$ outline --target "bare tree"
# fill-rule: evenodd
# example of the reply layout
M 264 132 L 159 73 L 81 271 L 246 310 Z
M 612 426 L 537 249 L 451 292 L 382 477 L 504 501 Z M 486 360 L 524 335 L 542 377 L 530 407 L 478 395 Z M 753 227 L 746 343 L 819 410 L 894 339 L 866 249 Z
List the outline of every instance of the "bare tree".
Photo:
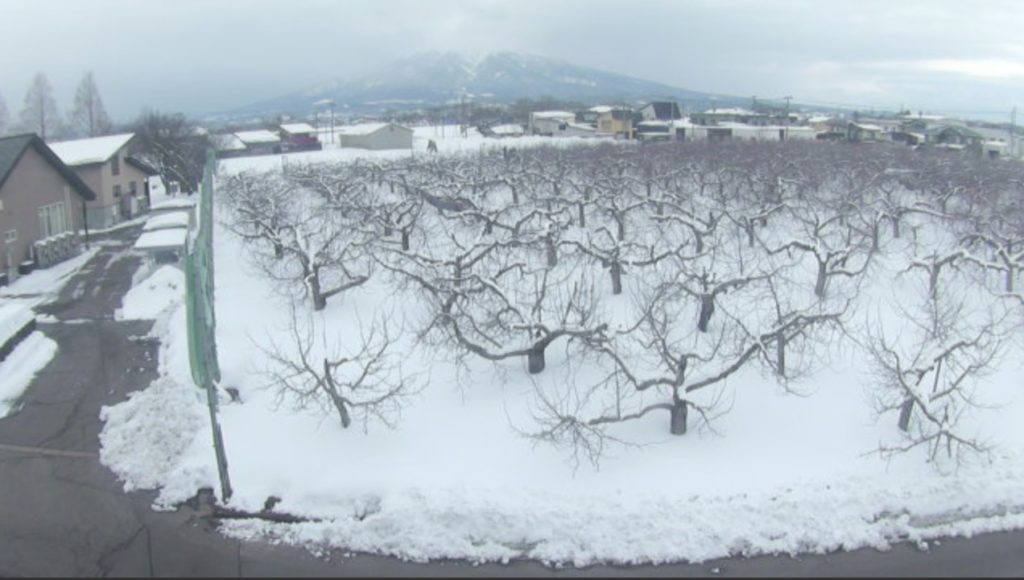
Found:
M 180 113 L 168 114 L 157 111 L 144 111 L 133 124 L 131 129 L 136 135 L 135 143 L 136 154 L 158 171 L 165 183 L 177 182 L 181 185 L 182 191 L 193 192 L 197 190 L 203 174 L 207 151 L 210 145 L 208 137 L 201 132 L 197 126 Z
M 280 280 L 300 283 L 304 293 L 310 297 L 314 310 L 323 310 L 330 298 L 365 283 L 370 279 L 372 262 L 368 255 L 370 242 L 359 227 L 360 215 L 346 213 L 331 205 L 330 199 L 318 195 L 292 180 L 273 171 L 264 174 L 244 173 L 232 177 L 224 188 L 234 205 L 234 215 L 229 224 L 235 233 L 245 239 L 266 244 L 254 246 L 259 264 L 270 277 Z M 270 249 L 272 253 L 260 254 L 260 249 Z
M 35 133 L 45 140 L 54 136 L 59 126 L 59 116 L 56 103 L 53 96 L 52 88 L 45 74 L 40 72 L 36 74 L 26 94 L 22 110 L 20 114 L 20 123 L 24 129 Z
M 378 316 L 367 324 L 360 321 L 357 333 L 345 333 L 350 337 L 358 335 L 358 345 L 346 350 L 330 336 L 326 325 L 321 325 L 318 338 L 313 317 L 308 314 L 302 320 L 293 304 L 290 308 L 289 342 L 287 346 L 271 341 L 269 348 L 261 348 L 270 361 L 267 373 L 278 393 L 279 400 L 289 400 L 298 408 L 304 409 L 312 405 L 318 406 L 326 413 L 335 413 L 343 429 L 350 428 L 353 413 L 362 413 L 365 431 L 371 418 L 391 428 L 395 426 L 403 408 L 420 388 L 414 377 L 403 374 L 402 357 L 394 351 L 398 339 L 389 316 Z
M 112 128 L 112 123 L 105 109 L 97 86 L 92 71 L 88 71 L 83 77 L 76 91 L 73 108 L 70 114 L 70 124 L 81 134 L 87 137 L 93 137 L 108 134 Z

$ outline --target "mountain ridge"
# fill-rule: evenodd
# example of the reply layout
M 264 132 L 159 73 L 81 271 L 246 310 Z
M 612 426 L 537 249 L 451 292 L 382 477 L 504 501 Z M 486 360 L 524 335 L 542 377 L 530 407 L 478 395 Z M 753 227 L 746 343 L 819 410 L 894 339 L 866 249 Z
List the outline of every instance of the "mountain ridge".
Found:
M 666 99 L 689 103 L 737 104 L 744 101 L 739 97 L 702 92 L 574 64 L 560 59 L 506 51 L 494 52 L 475 58 L 456 52 L 426 51 L 398 59 L 367 74 L 348 79 L 340 79 L 219 113 L 228 117 L 250 115 L 281 114 L 304 115 L 315 111 L 314 103 L 323 99 L 333 99 L 337 105 L 336 111 L 346 110 L 355 115 L 462 102 L 509 103 L 522 98 L 538 99 L 547 97 L 595 104 Z

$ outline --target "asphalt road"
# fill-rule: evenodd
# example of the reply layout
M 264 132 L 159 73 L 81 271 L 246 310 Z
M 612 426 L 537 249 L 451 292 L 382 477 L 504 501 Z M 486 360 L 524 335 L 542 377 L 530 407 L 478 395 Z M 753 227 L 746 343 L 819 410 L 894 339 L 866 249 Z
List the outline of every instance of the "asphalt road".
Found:
M 1024 533 L 990 534 L 971 539 L 946 539 L 926 552 L 905 544 L 883 553 L 871 550 L 796 558 L 786 556 L 727 559 L 696 564 L 624 567 L 608 566 L 552 569 L 535 562 L 479 565 L 447 561 L 418 564 L 372 555 L 318 558 L 301 549 L 256 542 L 239 542 L 218 535 L 202 506 L 183 506 L 176 512 L 151 512 L 152 493 L 127 493 L 98 459 L 101 406 L 123 401 L 130 392 L 143 388 L 156 376 L 157 343 L 146 337 L 151 323 L 114 321 L 113 315 L 141 259 L 128 249 L 140 230 L 136 227 L 113 234 L 101 241 L 102 249 L 64 288 L 57 300 L 37 311 L 56 316 L 57 322 L 38 325 L 41 330 L 59 344 L 59 353 L 28 388 L 20 412 L 0 420 L 0 576 L 427 576 L 766 576 L 1024 576 Z

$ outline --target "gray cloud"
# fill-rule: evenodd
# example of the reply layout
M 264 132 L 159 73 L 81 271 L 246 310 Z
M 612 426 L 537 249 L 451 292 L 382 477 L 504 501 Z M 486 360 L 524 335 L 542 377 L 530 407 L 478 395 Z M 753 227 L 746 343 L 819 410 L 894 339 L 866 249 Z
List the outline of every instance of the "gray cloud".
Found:
M 1024 95 L 1024 46 L 1017 31 L 1024 20 L 1024 3 L 1008 0 L 964 2 L 944 0 L 508 0 L 34 0 L 6 0 L 0 4 L 0 93 L 15 114 L 33 73 L 47 73 L 62 107 L 67 107 L 82 72 L 93 69 L 111 115 L 127 120 L 145 107 L 200 113 L 248 103 L 357 73 L 419 50 L 457 50 L 480 54 L 495 50 L 523 51 L 693 89 L 769 98 L 790 95 L 799 101 L 954 111 L 1009 111 Z

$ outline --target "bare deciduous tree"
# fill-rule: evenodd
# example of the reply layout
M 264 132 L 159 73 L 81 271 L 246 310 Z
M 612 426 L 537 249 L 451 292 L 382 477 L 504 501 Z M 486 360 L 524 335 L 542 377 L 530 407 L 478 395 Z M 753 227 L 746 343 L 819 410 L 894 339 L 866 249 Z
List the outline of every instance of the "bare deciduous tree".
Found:
M 106 111 L 94 79 L 93 72 L 89 71 L 83 77 L 75 93 L 73 109 L 70 113 L 70 124 L 80 134 L 86 137 L 93 137 L 108 134 L 112 127 L 112 123 Z
M 59 128 L 59 116 L 56 103 L 53 96 L 52 88 L 45 74 L 40 72 L 36 74 L 26 94 L 20 116 L 20 124 L 24 129 L 35 133 L 45 140 L 53 137 Z

